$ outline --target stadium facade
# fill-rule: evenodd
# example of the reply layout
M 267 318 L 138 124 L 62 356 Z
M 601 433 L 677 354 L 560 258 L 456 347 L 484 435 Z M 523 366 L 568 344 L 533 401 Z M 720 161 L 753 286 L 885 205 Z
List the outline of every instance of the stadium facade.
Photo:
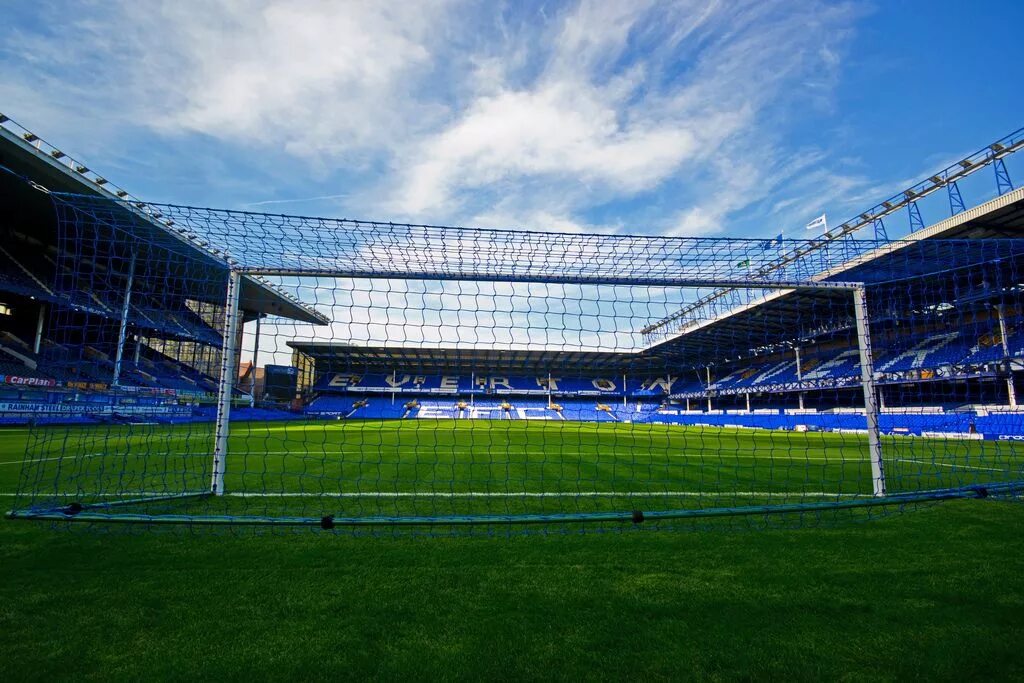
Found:
M 796 430 L 862 430 L 863 402 L 855 312 L 842 293 L 804 289 L 739 290 L 725 287 L 643 326 L 644 344 L 633 350 L 482 348 L 475 344 L 363 344 L 325 332 L 322 339 L 288 340 L 292 365 L 257 367 L 258 359 L 235 377 L 233 419 L 479 419 L 701 424 Z M 6 209 L 0 223 L 0 423 L 192 422 L 213 420 L 225 329 L 224 294 L 230 268 L 228 255 L 140 203 L 92 171 L 10 123 L 0 131 L 0 196 Z M 909 189 L 805 249 L 824 251 L 899 210 L 909 212 L 914 231 L 902 240 L 849 250 L 850 258 L 829 260 L 826 269 L 805 275 L 810 282 L 885 282 L 868 288 L 881 431 L 890 434 L 953 434 L 973 438 L 1024 438 L 1016 416 L 1024 358 L 1024 311 L 1019 306 L 1018 273 L 1024 262 L 1013 247 L 990 254 L 1000 239 L 1013 246 L 1024 234 L 1024 189 L 1014 189 L 1002 160 L 1021 145 L 993 145 L 977 166 L 995 167 L 999 196 L 971 208 L 964 206 L 955 178 L 933 176 L 931 190 Z M 259 346 L 259 325 L 269 317 L 320 327 L 331 322 L 315 305 L 258 276 L 240 277 L 238 338 L 247 327 Z M 113 200 L 109 212 L 129 212 L 132 229 L 148 231 L 144 248 L 163 252 L 159 257 L 137 255 L 130 236 L 61 215 L 46 190 Z M 915 202 L 940 186 L 949 193 L 952 216 L 925 228 Z M 136 272 L 136 264 L 161 264 L 162 272 Z M 780 252 L 772 267 L 785 268 L 791 256 Z M 901 286 L 893 287 L 893 273 L 901 273 Z M 969 266 L 985 261 L 985 272 Z
M 802 523 L 841 513 L 876 515 L 937 500 L 1020 497 L 1024 418 L 1018 400 L 1024 350 L 1024 192 L 1014 189 L 1004 159 L 1024 146 L 1024 131 L 1015 133 L 807 241 L 547 233 L 290 216 L 143 202 L 8 121 L 0 140 L 0 187 L 10 211 L 3 218 L 0 420 L 31 425 L 10 518 L 51 522 L 318 527 L 480 527 L 581 523 L 674 528 L 678 520 L 733 519 Z M 959 189 L 994 170 L 996 193 L 969 210 Z M 910 236 L 890 241 L 886 234 L 900 213 L 909 219 Z M 928 228 L 923 219 L 945 195 L 950 211 Z
M 330 341 L 290 342 L 309 414 L 329 417 L 565 420 L 669 423 L 779 429 L 864 430 L 861 367 L 853 309 L 839 292 L 775 289 L 768 291 L 719 291 L 671 317 L 669 323 L 646 331 L 647 345 L 633 352 L 599 352 L 471 350 L 463 348 L 360 346 Z M 1018 188 L 896 241 L 867 249 L 812 276 L 817 281 L 883 281 L 868 287 L 876 385 L 881 406 L 880 429 L 887 434 L 960 436 L 966 438 L 1021 438 L 1017 410 L 1024 331 L 1019 305 L 1019 239 L 1024 233 L 1024 191 Z M 997 240 L 1006 240 L 1006 255 L 965 257 L 973 249 L 990 251 Z M 902 285 L 893 288 L 893 276 L 898 275 Z

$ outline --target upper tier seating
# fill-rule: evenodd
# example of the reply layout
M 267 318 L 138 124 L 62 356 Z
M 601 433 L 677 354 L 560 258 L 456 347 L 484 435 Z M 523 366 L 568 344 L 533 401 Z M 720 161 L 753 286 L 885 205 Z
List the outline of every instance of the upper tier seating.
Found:
M 904 341 L 899 347 L 883 355 L 875 365 L 878 371 L 891 373 L 919 369 L 930 369 L 961 362 L 969 355 L 970 351 L 965 338 L 958 330 L 912 337 Z
M 697 378 L 677 383 L 672 394 L 676 396 L 693 396 L 703 394 L 707 389 L 721 393 L 765 392 L 847 386 L 860 381 L 859 349 L 853 347 L 818 352 L 806 350 L 801 360 L 801 371 L 798 378 L 795 355 L 791 353 L 760 361 L 754 360 L 731 369 L 721 370 L 708 387 Z M 973 365 L 995 362 L 1004 357 L 1001 341 L 997 335 L 943 331 L 898 338 L 898 343 L 879 342 L 874 348 L 875 372 L 892 375 L 918 370 L 933 370 L 952 366 Z M 1009 336 L 1010 356 L 1024 357 L 1024 335 L 1011 332 Z

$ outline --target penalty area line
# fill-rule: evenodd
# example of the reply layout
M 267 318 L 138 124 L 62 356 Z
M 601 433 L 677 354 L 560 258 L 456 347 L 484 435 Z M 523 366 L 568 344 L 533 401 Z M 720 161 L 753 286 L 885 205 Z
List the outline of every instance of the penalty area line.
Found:
M 827 492 L 817 491 L 813 492 L 727 491 L 702 492 L 698 491 L 639 491 L 619 492 L 597 491 L 532 492 L 524 491 L 410 492 L 382 492 L 229 492 L 224 495 L 245 498 L 278 498 L 301 497 L 344 498 L 481 498 L 555 498 L 578 497 L 630 497 L 634 498 L 655 497 L 688 497 L 692 498 L 707 497 L 815 497 L 846 497 L 871 496 L 868 494 Z
M 603 459 L 598 451 L 524 450 L 513 449 L 494 451 L 485 451 L 481 449 L 410 449 L 404 446 L 384 445 L 374 448 L 356 448 L 349 450 L 316 451 L 312 450 L 229 452 L 229 456 L 291 456 L 314 459 L 330 456 L 360 455 L 435 456 L 447 455 L 464 456 L 483 455 L 492 456 L 547 456 L 594 457 L 599 461 Z M 868 458 L 825 457 L 798 455 L 773 454 L 767 456 L 750 453 L 731 452 L 685 453 L 648 450 L 644 451 L 611 453 L 611 456 L 619 460 L 638 457 L 707 460 L 718 464 L 723 458 L 751 460 L 790 462 L 818 462 L 832 464 L 870 464 Z M 181 453 L 170 456 L 193 455 Z
M 70 461 L 95 457 L 106 455 L 102 453 L 92 453 L 90 454 L 86 454 L 71 456 L 61 456 L 45 458 L 31 458 L 13 461 L 8 461 L 0 462 L 0 466 L 53 461 L 64 460 Z
M 892 460 L 899 462 L 904 462 L 925 465 L 929 465 L 954 469 L 971 470 L 999 472 L 1005 473 L 1009 471 L 1009 468 L 1002 468 L 988 467 L 973 465 L 934 461 L 906 458 L 896 458 Z

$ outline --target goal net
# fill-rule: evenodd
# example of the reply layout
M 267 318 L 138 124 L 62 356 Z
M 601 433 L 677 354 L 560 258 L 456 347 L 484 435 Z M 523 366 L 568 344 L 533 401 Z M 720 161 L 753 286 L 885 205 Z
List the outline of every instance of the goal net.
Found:
M 12 517 L 78 523 L 288 526 L 333 529 L 592 529 L 671 528 L 722 521 L 742 525 L 799 524 L 855 514 L 871 516 L 950 498 L 1015 498 L 1024 486 L 1023 422 L 1014 382 L 1024 351 L 1021 281 L 1024 242 L 1010 239 L 890 242 L 851 239 L 802 241 L 650 237 L 487 230 L 259 214 L 54 194 L 60 229 L 54 288 L 62 303 L 51 307 L 40 361 L 68 395 L 66 415 L 33 423 Z

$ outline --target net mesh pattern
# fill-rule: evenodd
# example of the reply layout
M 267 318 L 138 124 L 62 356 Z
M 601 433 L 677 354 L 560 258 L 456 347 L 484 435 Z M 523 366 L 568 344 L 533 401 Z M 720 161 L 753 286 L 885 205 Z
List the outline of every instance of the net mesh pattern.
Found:
M 642 237 L 489 230 L 271 215 L 53 194 L 61 234 L 53 261 L 47 343 L 38 361 L 77 401 L 67 401 L 68 419 L 34 424 L 15 502 L 19 516 L 70 522 L 307 527 L 375 532 L 406 528 L 447 533 L 454 530 L 679 528 L 722 523 L 738 526 L 791 525 L 879 514 L 955 497 L 1016 497 L 1024 476 L 1024 420 L 1016 408 L 1014 373 L 1024 352 L 1020 280 L 1024 241 L 1009 239 L 899 242 Z M 103 400 L 105 408 L 77 421 L 75 404 Z

